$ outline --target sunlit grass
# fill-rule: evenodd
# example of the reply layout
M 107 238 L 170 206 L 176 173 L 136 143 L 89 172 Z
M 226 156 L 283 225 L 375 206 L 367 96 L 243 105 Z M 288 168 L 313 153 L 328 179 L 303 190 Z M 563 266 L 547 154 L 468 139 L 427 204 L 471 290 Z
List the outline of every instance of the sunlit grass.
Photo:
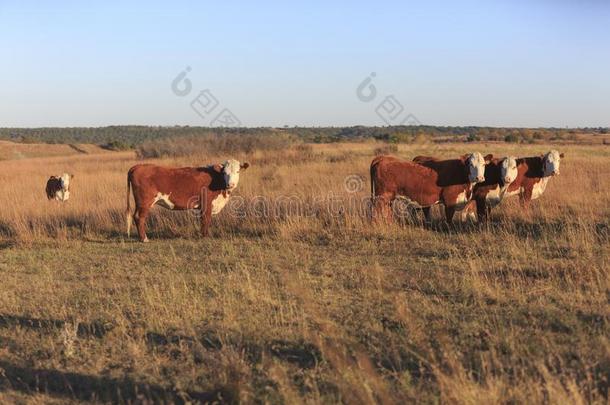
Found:
M 0 162 L 0 354 L 0 401 L 135 401 L 137 397 L 177 403 L 189 398 L 203 402 L 219 396 L 229 401 L 282 403 L 365 403 L 445 402 L 454 403 L 570 403 L 607 402 L 610 364 L 610 322 L 608 257 L 610 252 L 610 192 L 605 183 L 610 171 L 608 148 L 579 146 L 559 147 L 566 154 L 561 175 L 551 180 L 543 197 L 532 204 L 531 212 L 523 212 L 514 198 L 493 211 L 489 226 L 441 226 L 439 210 L 433 210 L 440 223 L 430 229 L 405 223 L 372 227 L 358 204 L 369 196 L 368 165 L 378 144 L 315 145 L 311 150 L 263 152 L 237 157 L 253 164 L 241 177 L 236 195 L 244 204 L 213 219 L 211 239 L 199 239 L 197 218 L 189 213 L 176 213 L 157 208 L 149 224 L 149 246 L 125 237 L 126 171 L 137 161 L 130 152 Z M 441 144 L 400 146 L 396 154 L 405 158 L 424 153 L 450 157 L 474 150 L 523 156 L 542 153 L 551 147 L 492 144 Z M 47 201 L 43 190 L 49 174 L 75 173 L 70 202 L 63 204 Z M 157 161 L 173 165 L 199 165 L 223 161 L 227 156 L 201 155 Z M 344 188 L 345 177 L 359 175 L 364 183 L 352 193 Z M 279 208 L 260 214 L 259 200 Z M 280 201 L 287 196 L 293 197 L 291 205 Z

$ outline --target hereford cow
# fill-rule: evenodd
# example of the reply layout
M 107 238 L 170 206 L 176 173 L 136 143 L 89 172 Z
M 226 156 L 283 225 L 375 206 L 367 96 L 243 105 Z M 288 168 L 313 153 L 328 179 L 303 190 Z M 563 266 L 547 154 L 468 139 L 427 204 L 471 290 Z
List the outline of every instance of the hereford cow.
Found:
M 501 202 L 506 195 L 509 186 L 518 176 L 517 161 L 515 157 L 510 156 L 502 159 L 491 159 L 485 170 L 485 181 L 477 184 L 474 188 L 472 200 L 464 209 L 464 213 L 473 215 L 476 206 L 477 217 L 480 222 L 485 221 L 490 210 Z
M 64 172 L 61 176 L 52 176 L 48 179 L 45 190 L 48 199 L 51 200 L 53 199 L 58 201 L 65 202 L 69 199 L 70 195 L 70 183 L 74 176 Z
M 156 204 L 172 210 L 178 210 L 197 209 L 201 211 L 201 230 L 202 236 L 208 236 L 211 216 L 219 213 L 228 201 L 232 191 L 238 186 L 240 172 L 248 168 L 248 163 L 241 164 L 236 160 L 231 159 L 223 163 L 204 167 L 169 168 L 150 164 L 141 164 L 133 167 L 128 171 L 127 186 L 127 233 L 129 237 L 132 220 L 132 215 L 135 217 L 138 233 L 141 241 L 148 242 L 145 230 L 146 222 L 150 209 Z M 130 207 L 130 196 L 132 189 L 135 202 L 135 212 L 132 214 Z
M 517 177 L 509 186 L 506 192 L 506 196 L 519 195 L 521 204 L 524 208 L 528 208 L 531 201 L 540 197 L 544 192 L 551 177 L 559 175 L 560 171 L 560 162 L 564 155 L 555 150 L 552 150 L 541 156 L 521 158 L 517 159 Z
M 373 217 L 380 213 L 387 219 L 390 219 L 389 210 L 393 201 L 398 197 L 406 198 L 410 203 L 423 209 L 427 222 L 430 222 L 430 206 L 443 202 L 447 221 L 451 222 L 456 209 L 461 209 L 471 198 L 474 185 L 484 181 L 485 166 L 487 162 L 479 152 L 465 155 L 458 159 L 440 160 L 429 158 L 422 159 L 421 163 L 404 161 L 391 156 L 379 156 L 373 160 L 370 167 L 371 183 L 371 192 L 373 199 Z

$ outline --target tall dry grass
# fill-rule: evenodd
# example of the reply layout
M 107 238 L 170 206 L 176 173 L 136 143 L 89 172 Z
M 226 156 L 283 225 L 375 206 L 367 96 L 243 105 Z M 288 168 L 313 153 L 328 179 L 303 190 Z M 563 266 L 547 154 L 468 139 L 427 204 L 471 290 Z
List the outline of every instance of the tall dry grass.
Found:
M 0 241 L 0 340 L 5 348 L 0 353 L 0 400 L 116 401 L 143 398 L 171 402 L 217 398 L 230 401 L 283 403 L 403 403 L 407 402 L 494 403 L 603 403 L 608 401 L 610 313 L 609 301 L 610 195 L 604 182 L 610 171 L 610 152 L 600 147 L 569 146 L 560 176 L 551 180 L 543 197 L 524 213 L 513 199 L 496 209 L 488 226 L 420 227 L 407 217 L 394 225 L 372 227 L 365 216 L 368 193 L 368 165 L 378 144 L 347 144 L 236 153 L 236 157 L 253 164 L 242 176 L 235 197 L 237 204 L 213 219 L 212 239 L 199 240 L 197 219 L 190 214 L 156 209 L 149 225 L 150 246 L 125 238 L 124 217 L 127 169 L 137 161 L 131 152 L 0 162 Z M 423 153 L 452 157 L 472 150 L 524 156 L 544 152 L 544 148 L 490 144 L 436 145 L 433 151 L 419 145 L 400 146 L 395 154 L 407 158 Z M 66 171 L 75 174 L 71 199 L 67 204 L 46 201 L 43 189 L 48 176 Z M 200 165 L 224 160 L 227 156 L 199 155 L 154 160 L 167 165 Z

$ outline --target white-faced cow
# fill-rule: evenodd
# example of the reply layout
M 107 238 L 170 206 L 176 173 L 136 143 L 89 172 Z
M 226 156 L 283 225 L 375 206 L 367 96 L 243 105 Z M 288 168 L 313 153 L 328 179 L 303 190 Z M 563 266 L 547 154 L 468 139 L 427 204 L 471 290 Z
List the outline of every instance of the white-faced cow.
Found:
M 390 210 L 392 202 L 399 196 L 405 198 L 412 204 L 423 209 L 426 221 L 430 222 L 430 206 L 440 203 L 444 204 L 447 222 L 451 222 L 456 209 L 461 209 L 470 201 L 475 183 L 484 182 L 485 165 L 489 162 L 479 153 L 475 152 L 456 159 L 444 160 L 439 160 L 432 158 L 421 157 L 421 163 L 405 161 L 391 156 L 379 156 L 373 160 L 370 167 L 371 183 L 371 192 L 373 199 L 373 218 L 381 214 L 387 220 L 391 219 Z
M 507 194 L 507 191 L 512 182 L 516 180 L 518 175 L 517 158 L 510 156 L 500 159 L 491 159 L 489 164 L 485 167 L 485 181 L 477 184 L 474 188 L 472 200 L 464 210 L 466 214 L 472 213 L 476 207 L 477 217 L 480 222 L 484 222 L 487 218 L 489 211 L 500 203 Z
M 518 173 L 516 178 L 509 186 L 506 193 L 506 196 L 519 195 L 521 204 L 525 208 L 529 207 L 529 203 L 533 200 L 539 198 L 544 192 L 551 177 L 559 175 L 560 171 L 560 162 L 564 155 L 555 150 L 552 150 L 541 156 L 521 158 L 517 159 L 517 169 Z
M 141 241 L 148 242 L 145 230 L 147 217 L 151 208 L 156 204 L 172 210 L 178 210 L 197 209 L 201 211 L 201 236 L 208 236 L 211 216 L 219 213 L 227 203 L 233 190 L 238 186 L 240 172 L 248 168 L 248 163 L 241 164 L 236 160 L 230 159 L 223 163 L 204 167 L 195 167 L 173 168 L 147 164 L 136 165 L 129 170 L 127 181 L 127 233 L 129 237 L 133 214 L 135 218 L 139 236 Z M 130 206 L 130 198 L 132 188 L 136 211 L 132 214 Z
M 48 200 L 55 200 L 65 202 L 69 199 L 70 195 L 70 183 L 74 176 L 64 172 L 61 176 L 52 176 L 48 179 L 45 190 Z

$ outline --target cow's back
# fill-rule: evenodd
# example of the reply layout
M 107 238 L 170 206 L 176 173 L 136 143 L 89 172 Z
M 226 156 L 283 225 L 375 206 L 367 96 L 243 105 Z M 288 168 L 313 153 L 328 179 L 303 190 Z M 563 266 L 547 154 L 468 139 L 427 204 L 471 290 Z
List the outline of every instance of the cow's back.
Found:
M 538 157 L 517 158 L 517 177 L 509 186 L 507 191 L 512 195 L 519 193 L 522 189 L 531 188 L 543 177 L 542 164 L 542 159 Z
M 195 198 L 201 197 L 203 193 L 208 193 L 210 198 L 224 188 L 222 175 L 213 172 L 212 168 L 204 167 L 188 167 L 176 168 L 160 166 L 152 164 L 138 164 L 129 169 L 128 178 L 131 185 L 136 204 L 148 204 L 157 197 L 163 197 L 170 198 L 176 209 L 185 209 L 191 206 Z
M 441 160 L 433 157 L 425 156 L 418 156 L 416 164 L 430 169 L 436 173 L 437 182 L 437 186 L 442 188 L 454 186 L 461 187 L 469 183 L 468 176 L 464 162 L 459 159 L 455 159 Z
M 437 181 L 437 176 L 435 172 L 429 168 L 415 163 L 401 160 L 391 156 L 377 158 L 373 161 L 375 172 L 375 177 L 371 180 L 375 182 L 375 193 L 377 196 L 385 194 L 398 194 L 406 197 L 423 206 L 427 206 L 435 204 L 440 197 L 441 189 L 436 185 Z

